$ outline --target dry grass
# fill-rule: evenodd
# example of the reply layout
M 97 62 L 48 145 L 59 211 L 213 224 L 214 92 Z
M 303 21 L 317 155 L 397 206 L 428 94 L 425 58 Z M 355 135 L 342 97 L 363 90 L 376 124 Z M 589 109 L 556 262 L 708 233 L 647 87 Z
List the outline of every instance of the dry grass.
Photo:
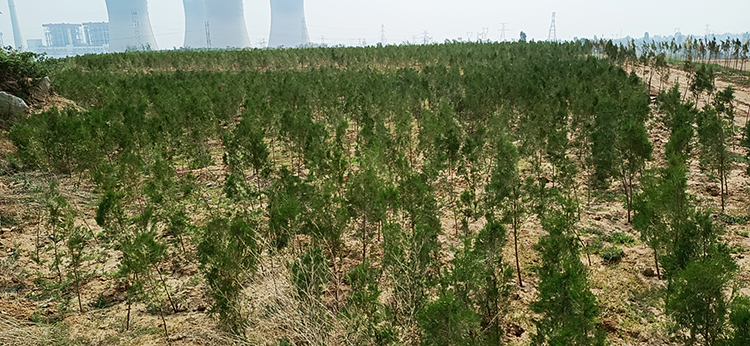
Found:
M 10 317 L 0 314 L 0 345 L 30 346 L 41 345 L 52 345 L 55 341 L 55 333 L 52 327 L 47 326 L 43 326 L 28 322 L 22 322 Z

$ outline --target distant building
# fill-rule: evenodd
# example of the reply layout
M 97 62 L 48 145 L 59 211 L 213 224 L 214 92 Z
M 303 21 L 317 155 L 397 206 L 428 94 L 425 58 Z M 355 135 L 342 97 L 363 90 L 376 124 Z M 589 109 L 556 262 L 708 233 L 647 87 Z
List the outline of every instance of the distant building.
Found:
M 54 58 L 61 58 L 71 56 L 90 54 L 97 54 L 109 52 L 109 23 L 94 23 L 74 24 L 63 23 L 59 24 L 43 24 L 45 39 L 45 43 L 40 39 L 27 40 L 28 50 L 39 54 L 45 54 Z
M 28 50 L 33 52 L 44 48 L 43 40 L 41 39 L 28 39 L 27 42 L 27 48 Z
M 3 34 L 4 33 L 0 32 L 0 47 L 4 47 Z
M 48 47 L 54 47 L 56 48 L 69 46 L 80 47 L 87 45 L 84 38 L 81 24 L 71 24 L 64 23 L 60 24 L 43 24 L 45 38 Z
M 103 22 L 99 22 L 97 23 L 84 23 L 82 24 L 85 40 L 88 45 L 97 47 L 102 46 L 109 46 L 109 23 Z

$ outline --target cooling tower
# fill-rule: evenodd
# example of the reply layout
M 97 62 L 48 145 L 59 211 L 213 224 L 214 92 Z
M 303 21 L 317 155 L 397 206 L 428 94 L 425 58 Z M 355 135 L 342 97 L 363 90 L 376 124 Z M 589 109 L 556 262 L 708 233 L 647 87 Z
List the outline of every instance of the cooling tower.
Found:
M 147 0 L 106 0 L 107 9 L 109 17 L 110 45 L 110 52 L 121 52 L 131 49 L 143 50 L 148 48 L 154 50 L 158 49 L 151 26 L 148 11 Z
M 23 39 L 21 34 L 20 27 L 17 16 L 15 7 L 14 0 L 8 0 L 9 12 L 11 19 L 13 33 L 15 45 L 16 49 L 21 50 L 23 47 Z
M 205 2 L 206 23 L 202 26 L 207 33 L 206 41 L 210 42 L 210 47 L 215 48 L 239 48 L 250 47 L 251 45 L 245 22 L 243 4 L 243 0 L 213 0 Z
M 269 41 L 269 47 L 295 47 L 309 43 L 309 38 L 304 11 L 304 0 L 270 0 L 271 4 L 271 29 Z
M 206 16 L 205 0 L 183 0 L 185 16 L 185 34 L 184 47 L 189 48 L 203 48 L 207 47 L 206 24 L 207 21 Z

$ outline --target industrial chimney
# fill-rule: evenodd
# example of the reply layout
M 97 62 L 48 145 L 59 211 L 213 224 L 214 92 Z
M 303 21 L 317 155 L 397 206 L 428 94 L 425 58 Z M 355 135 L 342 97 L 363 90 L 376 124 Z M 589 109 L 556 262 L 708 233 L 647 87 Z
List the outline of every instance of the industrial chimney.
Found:
M 107 9 L 109 17 L 110 43 L 110 52 L 121 52 L 131 49 L 144 50 L 146 49 L 157 50 L 158 48 L 151 26 L 148 11 L 147 0 L 106 0 Z
M 210 48 L 243 48 L 251 46 L 250 38 L 247 31 L 242 0 L 213 0 L 209 1 L 205 1 L 206 22 L 204 26 L 206 41 L 210 43 Z
M 23 47 L 23 40 L 18 19 L 17 17 L 15 5 L 13 0 L 8 0 L 9 12 L 11 19 L 13 33 L 15 45 L 16 49 L 21 50 Z
M 270 0 L 271 4 L 271 29 L 269 41 L 269 47 L 295 47 L 307 44 L 309 43 L 309 36 L 305 19 L 304 8 L 304 0 Z
M 207 23 L 205 0 L 183 0 L 185 19 L 185 34 L 184 47 L 189 48 L 203 48 L 208 47 L 208 34 L 210 27 Z

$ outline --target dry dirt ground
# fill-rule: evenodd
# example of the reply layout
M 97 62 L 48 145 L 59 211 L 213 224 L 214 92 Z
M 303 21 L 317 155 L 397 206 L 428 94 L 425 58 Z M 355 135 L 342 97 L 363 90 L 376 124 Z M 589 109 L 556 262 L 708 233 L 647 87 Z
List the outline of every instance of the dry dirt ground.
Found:
M 92 256 L 87 265 L 93 273 L 82 288 L 84 312 L 80 312 L 75 298 L 66 307 L 48 296 L 50 290 L 39 283 L 39 276 L 53 281 L 56 275 L 48 269 L 53 242 L 46 236 L 45 193 L 51 181 L 60 181 L 61 193 L 70 200 L 78 212 L 77 224 L 100 232 L 93 218 L 97 200 L 90 185 L 76 177 L 31 172 L 5 173 L 13 163 L 8 160 L 14 149 L 5 132 L 0 132 L 0 274 L 0 345 L 90 344 L 95 345 L 188 345 L 273 344 L 282 336 L 312 344 L 347 344 L 343 337 L 343 327 L 336 320 L 332 306 L 337 305 L 331 293 L 326 296 L 328 309 L 314 312 L 302 311 L 293 296 L 287 267 L 282 263 L 285 258 L 263 258 L 258 272 L 246 288 L 248 317 L 251 325 L 247 340 L 241 342 L 219 333 L 214 320 L 206 314 L 209 302 L 205 294 L 206 288 L 195 265 L 175 258 L 166 281 L 181 309 L 165 316 L 169 336 L 165 338 L 159 315 L 151 312 L 143 305 L 133 305 L 130 330 L 125 330 L 126 308 L 123 288 L 111 274 L 116 270 L 119 253 L 113 252 Z M 632 236 L 636 241 L 631 245 L 621 245 L 625 255 L 619 263 L 605 263 L 599 255 L 582 256 L 583 263 L 590 264 L 591 289 L 597 297 L 601 308 L 602 327 L 607 329 L 610 341 L 615 345 L 671 345 L 670 324 L 663 311 L 663 290 L 666 284 L 648 272 L 654 268 L 652 253 L 629 224 L 615 184 L 609 193 L 597 195 L 592 203 L 584 205 L 578 229 L 583 241 L 589 243 L 617 232 Z M 540 263 L 533 246 L 544 233 L 536 220 L 531 218 L 524 224 L 520 234 L 519 249 L 524 285 L 516 288 L 511 301 L 506 327 L 508 345 L 527 345 L 534 330 L 533 314 L 528 307 L 536 298 L 536 279 L 531 268 Z M 750 261 L 748 225 L 727 224 L 725 238 L 735 249 L 734 256 L 741 268 L 738 280 L 744 294 L 750 294 Z M 750 179 L 745 175 L 746 164 L 737 163 L 731 175 L 726 214 L 740 217 L 750 214 Z M 691 193 L 695 195 L 700 207 L 713 210 L 718 221 L 719 200 L 716 183 L 700 172 L 696 159 L 691 164 L 688 178 Z M 220 192 L 224 168 L 219 165 L 192 172 L 216 193 Z M 460 244 L 454 235 L 453 217 L 447 212 L 443 217 L 445 232 L 441 239 L 446 257 L 452 256 L 450 247 Z M 746 119 L 742 110 L 750 105 L 750 89 L 736 84 L 737 126 L 743 126 Z M 651 126 L 650 133 L 656 149 L 655 164 L 660 164 L 668 134 L 657 126 Z M 361 244 L 350 234 L 343 267 L 348 268 L 358 263 Z M 678 82 L 685 88 L 687 75 L 673 68 L 661 87 L 665 89 Z M 315 318 L 335 321 L 327 330 L 316 329 Z M 512 241 L 504 252 L 505 259 L 514 266 Z M 38 253 L 44 263 L 39 264 L 32 259 Z M 723 88 L 730 84 L 718 80 L 717 87 Z M 388 300 L 389 293 L 386 287 L 382 300 Z M 471 224 L 471 229 L 480 229 L 482 224 Z M 64 105 L 65 100 L 58 98 L 53 102 Z M 661 84 L 655 76 L 655 89 Z M 343 286 L 340 295 L 347 293 Z M 735 153 L 743 154 L 738 147 Z

